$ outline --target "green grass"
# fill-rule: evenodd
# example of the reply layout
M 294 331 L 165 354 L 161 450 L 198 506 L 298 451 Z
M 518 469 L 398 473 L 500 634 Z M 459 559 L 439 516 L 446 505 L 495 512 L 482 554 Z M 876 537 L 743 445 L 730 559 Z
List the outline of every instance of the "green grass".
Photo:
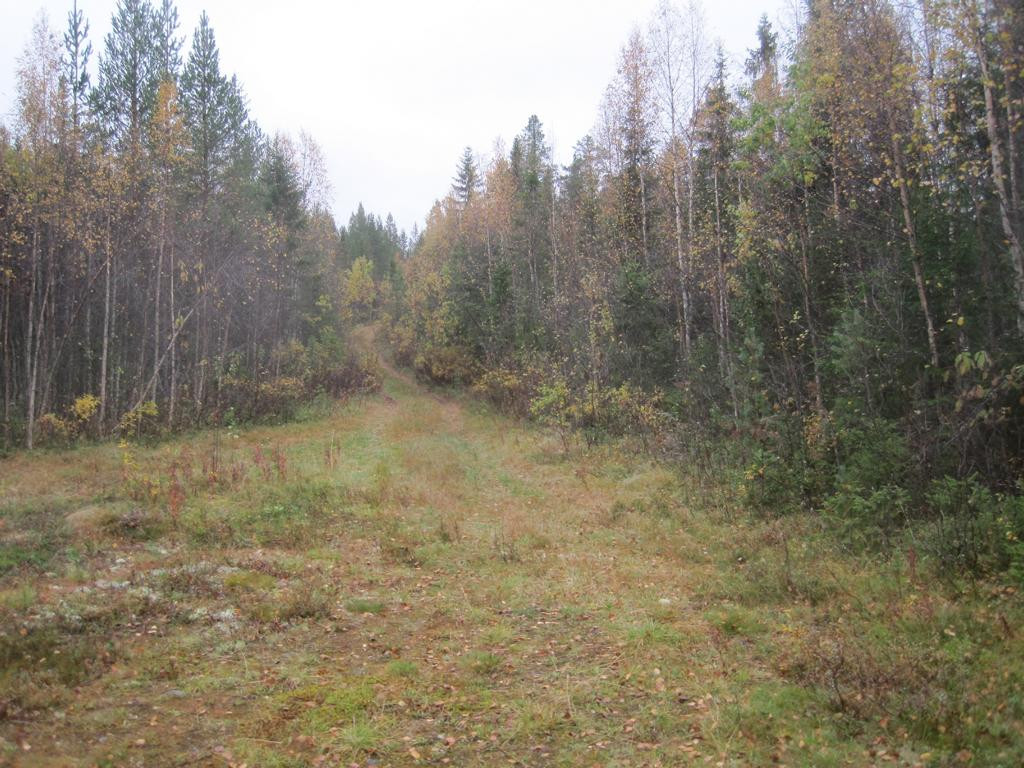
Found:
M 276 586 L 277 580 L 269 574 L 244 570 L 231 573 L 224 578 L 224 585 L 227 589 L 242 592 L 267 592 Z
M 751 637 L 765 633 L 767 629 L 763 616 L 756 611 L 738 606 L 726 606 L 707 613 L 707 618 L 711 624 L 715 626 L 728 636 Z
M 483 677 L 489 676 L 497 672 L 502 665 L 502 661 L 501 657 L 493 653 L 485 651 L 471 651 L 461 658 L 460 664 L 463 668 L 475 675 Z
M 26 612 L 38 602 L 38 594 L 32 585 L 24 584 L 7 590 L 0 592 L 0 606 L 10 609 L 15 612 Z
M 1024 765 L 1024 659 L 1019 640 L 1024 614 L 1020 592 L 1009 584 L 985 580 L 954 586 L 935 580 L 923 555 L 914 582 L 901 555 L 888 560 L 845 552 L 811 515 L 757 521 L 738 511 L 732 473 L 686 474 L 611 442 L 565 452 L 558 437 L 508 419 L 456 392 L 426 391 L 398 372 L 387 373 L 383 396 L 361 397 L 339 408 L 321 402 L 298 422 L 205 433 L 130 448 L 135 466 L 126 483 L 122 449 L 112 444 L 0 458 L 0 709 L 0 759 L 35 767 L 62 763 L 71 754 L 84 765 L 167 764 L 187 754 L 226 749 L 225 763 L 286 767 L 320 764 L 455 765 Z M 188 461 L 192 469 L 181 510 L 171 510 L 167 494 L 170 465 Z M 222 472 L 211 480 L 202 467 L 216 453 Z
M 416 663 L 408 660 L 395 660 L 388 664 L 386 670 L 388 675 L 399 678 L 414 678 L 419 674 L 419 669 Z
M 327 732 L 338 724 L 351 722 L 355 718 L 364 716 L 374 700 L 373 686 L 364 681 L 345 681 L 333 684 L 329 689 L 318 688 L 313 691 L 304 690 L 294 693 L 292 698 L 305 704 L 313 704 L 301 716 L 302 728 L 311 734 Z
M 6 574 L 17 569 L 27 568 L 36 571 L 43 570 L 51 565 L 65 549 L 69 540 L 67 527 L 63 519 L 68 507 L 68 501 L 62 498 L 52 499 L 41 498 L 21 503 L 8 501 L 0 504 L 0 566 L 0 579 Z
M 346 609 L 354 613 L 365 614 L 382 614 L 385 610 L 385 605 L 381 601 L 363 598 L 353 598 L 346 601 L 345 605 Z
M 626 631 L 626 638 L 629 643 L 639 647 L 662 646 L 673 646 L 681 644 L 683 640 L 681 633 L 675 629 L 655 621 L 647 621 L 640 624 L 628 627 Z

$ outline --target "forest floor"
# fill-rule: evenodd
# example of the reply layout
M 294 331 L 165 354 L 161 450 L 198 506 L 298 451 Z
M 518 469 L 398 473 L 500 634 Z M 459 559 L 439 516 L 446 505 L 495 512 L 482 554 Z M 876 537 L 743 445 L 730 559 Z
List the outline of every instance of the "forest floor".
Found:
M 556 436 L 501 416 L 465 394 L 433 391 L 383 363 L 383 389 L 289 424 L 208 431 L 150 446 L 99 445 L 14 456 L 0 461 L 0 763 L 21 766 L 353 766 L 998 765 L 1020 765 L 1024 755 L 1020 596 L 1011 588 L 985 582 L 955 589 L 918 576 L 900 560 L 879 561 L 834 551 L 812 520 L 754 521 L 735 504 L 727 482 L 678 471 L 621 445 L 567 450 Z

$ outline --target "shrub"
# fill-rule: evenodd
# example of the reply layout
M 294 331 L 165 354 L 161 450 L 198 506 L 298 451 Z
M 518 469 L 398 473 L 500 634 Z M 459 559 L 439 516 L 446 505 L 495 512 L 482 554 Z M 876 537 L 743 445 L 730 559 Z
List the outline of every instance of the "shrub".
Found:
M 946 476 L 932 482 L 927 497 L 931 519 L 926 526 L 923 538 L 925 547 L 945 569 L 967 570 L 976 573 L 1007 571 L 1016 579 L 1024 581 L 1024 496 L 995 494 L 982 484 L 975 474 L 961 479 Z
M 886 544 L 890 535 L 898 530 L 906 521 L 911 502 L 910 494 L 906 489 L 894 484 L 887 484 L 877 488 L 869 488 L 843 483 L 825 502 L 824 510 L 845 540 L 861 546 L 881 546 Z
M 415 328 L 410 320 L 405 320 L 393 323 L 387 328 L 386 337 L 392 352 L 395 363 L 404 366 L 413 366 L 416 358 L 416 337 Z
M 473 390 L 506 413 L 524 417 L 530 412 L 532 399 L 536 391 L 535 383 L 527 372 L 504 366 L 483 373 L 473 386 Z
M 860 489 L 871 489 L 889 485 L 905 485 L 910 463 L 910 449 L 906 439 L 895 422 L 879 418 L 855 421 L 837 417 L 836 440 L 839 463 L 836 469 L 837 484 L 850 486 Z
M 853 627 L 833 622 L 816 626 L 783 648 L 778 661 L 780 670 L 786 678 L 827 694 L 836 710 L 864 718 L 880 713 L 902 716 L 927 714 L 925 707 L 942 699 L 936 680 L 934 651 L 926 644 L 881 642 L 885 629 L 872 631 L 864 626 Z
M 437 384 L 469 384 L 477 377 L 478 366 L 469 350 L 463 347 L 448 345 L 431 347 L 416 355 L 414 366 L 418 379 Z
M 307 394 L 311 396 L 322 393 L 337 398 L 349 393 L 363 393 L 376 391 L 380 386 L 380 376 L 374 361 L 360 361 L 353 357 L 348 357 L 339 363 L 319 366 L 308 372 L 304 384 Z
M 157 404 L 153 401 L 146 401 L 121 416 L 117 429 L 118 433 L 124 438 L 133 436 L 137 438 L 159 434 L 159 424 L 157 420 L 159 415 Z
M 565 431 L 573 426 L 573 415 L 574 405 L 572 396 L 564 379 L 555 379 L 552 384 L 541 384 L 535 397 L 530 401 L 530 414 L 548 426 L 556 428 L 565 438 Z
M 660 393 L 641 390 L 628 384 L 624 384 L 609 391 L 605 400 L 605 419 L 609 427 L 618 434 L 634 434 L 640 437 L 646 449 L 650 447 L 650 440 L 658 436 L 668 423 L 668 417 L 662 407 Z
M 35 440 L 37 445 L 46 446 L 64 445 L 69 442 L 72 432 L 71 426 L 64 420 L 52 413 L 45 413 L 36 422 Z
M 381 385 L 375 362 L 342 355 L 340 341 L 331 335 L 323 334 L 307 347 L 295 340 L 279 345 L 273 353 L 273 361 L 284 374 L 259 380 L 233 375 L 224 376 L 219 382 L 217 411 L 213 415 L 213 420 L 230 423 L 261 421 L 283 421 L 295 418 L 302 404 L 322 394 L 337 398 L 350 393 L 375 391 Z
M 607 435 L 632 435 L 640 437 L 646 448 L 650 448 L 654 439 L 660 439 L 671 419 L 661 406 L 660 392 L 649 392 L 627 384 L 616 387 L 603 387 L 594 383 L 576 387 L 563 377 L 554 374 L 547 377 L 550 384 L 540 383 L 530 403 L 530 413 L 541 422 L 558 429 L 565 442 L 569 431 L 578 431 L 583 434 L 588 444 L 594 445 Z
M 289 377 L 300 378 L 305 375 L 309 367 L 309 354 L 307 348 L 296 338 L 277 344 L 271 355 L 271 361 L 277 374 Z
M 1005 543 L 1006 565 L 1012 578 L 1024 587 L 1024 496 L 1018 495 L 1003 498 L 1001 514 L 997 521 L 1004 530 L 1002 539 Z
M 253 404 L 253 419 L 262 416 L 271 416 L 286 420 L 293 417 L 297 408 L 304 398 L 305 389 L 301 380 L 290 376 L 284 376 L 261 382 L 256 391 L 256 398 Z
M 76 434 L 91 433 L 95 431 L 96 419 L 100 404 L 99 398 L 91 394 L 84 394 L 74 400 L 70 408 L 70 420 L 74 427 Z
M 221 380 L 219 393 L 222 413 L 229 414 L 237 421 L 254 421 L 268 418 L 275 419 L 287 419 L 293 416 L 298 406 L 304 398 L 304 388 L 301 380 L 291 377 L 281 377 L 261 382 L 232 376 L 228 376 Z
M 911 494 L 907 489 L 910 461 L 910 450 L 906 439 L 894 422 L 879 418 L 866 419 L 841 413 L 834 417 L 835 437 L 831 446 L 840 458 L 834 472 L 835 489 L 824 501 L 824 509 L 843 533 L 845 538 L 876 546 L 886 543 L 889 536 L 905 524 L 912 504 Z
M 755 450 L 752 463 L 746 471 L 742 488 L 745 506 L 752 511 L 769 517 L 799 511 L 803 498 L 803 479 L 802 462 L 787 461 L 770 449 L 760 447 Z

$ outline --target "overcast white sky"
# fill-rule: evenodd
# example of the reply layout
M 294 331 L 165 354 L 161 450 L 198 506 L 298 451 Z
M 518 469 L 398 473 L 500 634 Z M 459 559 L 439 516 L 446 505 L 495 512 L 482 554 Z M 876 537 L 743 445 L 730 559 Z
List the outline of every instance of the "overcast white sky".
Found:
M 634 25 L 645 25 L 657 0 L 611 0 L 582 2 L 559 0 L 327 0 L 274 0 L 177 0 L 182 32 L 187 36 L 185 53 L 203 8 L 208 12 L 220 47 L 222 72 L 238 74 L 249 99 L 251 111 L 266 133 L 308 131 L 324 149 L 332 186 L 333 210 L 342 224 L 361 201 L 369 212 L 393 213 L 400 228 L 423 220 L 434 200 L 445 194 L 464 146 L 487 155 L 499 136 L 508 143 L 534 112 L 540 117 L 560 163 L 567 160 L 576 141 L 591 130 L 604 89 L 614 74 L 618 52 Z M 0 0 L 0 119 L 10 125 L 15 95 L 14 68 L 38 11 L 44 8 L 53 27 L 62 32 L 71 0 Z M 762 12 L 785 23 L 784 0 L 718 0 L 703 7 L 711 31 L 735 61 L 742 61 Z M 79 0 L 88 20 L 95 59 L 102 48 L 116 0 Z

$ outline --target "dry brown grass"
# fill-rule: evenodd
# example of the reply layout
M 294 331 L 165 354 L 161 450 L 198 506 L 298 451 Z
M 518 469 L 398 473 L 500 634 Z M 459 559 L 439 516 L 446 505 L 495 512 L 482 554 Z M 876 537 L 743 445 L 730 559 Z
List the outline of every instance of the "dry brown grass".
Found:
M 1018 595 L 1002 592 L 971 605 L 917 592 L 884 571 L 811 546 L 813 526 L 774 527 L 732 518 L 720 495 L 703 509 L 699 489 L 648 458 L 609 445 L 567 456 L 557 437 L 505 420 L 469 401 L 424 390 L 384 363 L 386 390 L 316 421 L 198 437 L 188 448 L 194 478 L 186 479 L 180 443 L 134 449 L 139 472 L 164 483 L 175 460 L 185 499 L 173 515 L 164 496 L 147 505 L 123 499 L 121 452 L 113 445 L 6 459 L 0 466 L 0 487 L 12 504 L 0 540 L 50 547 L 46 565 L 21 565 L 1 579 L 4 627 L 35 627 L 63 615 L 57 636 L 6 634 L 47 642 L 13 650 L 20 674 L 0 678 L 1 701 L 15 702 L 17 716 L 0 713 L 0 760 L 17 766 L 171 764 L 274 766 L 377 764 L 386 765 L 851 765 L 924 763 L 926 751 L 953 765 L 964 748 L 1021 754 L 1012 706 L 992 715 L 989 736 L 967 722 L 1020 680 L 1000 618 L 1013 627 L 1021 615 Z M 922 675 L 935 654 L 965 670 L 963 685 L 979 703 L 930 709 L 920 695 L 949 696 L 958 680 Z M 66 648 L 94 660 L 65 681 L 38 657 Z M 196 468 L 219 439 L 228 481 L 208 484 Z M 134 504 L 163 524 L 148 541 L 107 518 L 130 522 Z M 919 721 L 887 715 L 910 703 L 918 703 Z

